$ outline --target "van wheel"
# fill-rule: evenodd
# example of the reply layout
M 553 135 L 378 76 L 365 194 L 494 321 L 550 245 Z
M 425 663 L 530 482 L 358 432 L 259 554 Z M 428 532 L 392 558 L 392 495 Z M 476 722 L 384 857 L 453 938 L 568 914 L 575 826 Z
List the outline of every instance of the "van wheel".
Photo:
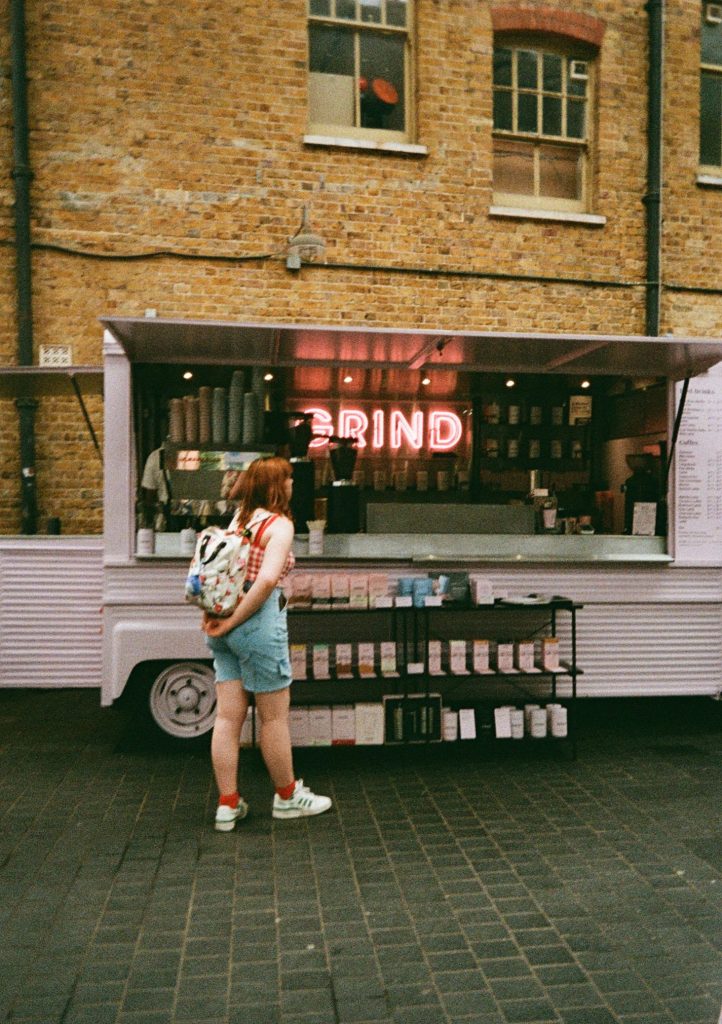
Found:
M 198 662 L 171 663 L 154 679 L 149 692 L 149 708 L 153 720 L 164 733 L 179 739 L 189 740 L 197 738 L 212 729 L 216 711 L 216 697 L 213 671 L 211 667 Z

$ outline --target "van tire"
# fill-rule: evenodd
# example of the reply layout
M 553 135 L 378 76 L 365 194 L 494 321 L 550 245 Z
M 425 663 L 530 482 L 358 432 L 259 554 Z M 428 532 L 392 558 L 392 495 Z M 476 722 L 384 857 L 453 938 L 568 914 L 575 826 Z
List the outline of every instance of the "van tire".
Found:
M 167 664 L 152 679 L 147 694 L 146 708 L 151 720 L 161 732 L 178 740 L 188 741 L 195 740 L 209 732 L 213 727 L 216 711 L 216 697 L 213 668 L 204 662 L 184 661 Z

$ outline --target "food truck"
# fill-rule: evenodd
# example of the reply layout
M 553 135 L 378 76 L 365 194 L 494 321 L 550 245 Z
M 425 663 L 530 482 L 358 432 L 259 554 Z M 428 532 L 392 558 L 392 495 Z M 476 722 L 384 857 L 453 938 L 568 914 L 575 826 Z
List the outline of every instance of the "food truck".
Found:
M 104 317 L 104 536 L 4 538 L 0 552 L 7 579 L 22 565 L 46 577 L 66 599 L 55 602 L 42 641 L 20 624 L 4 588 L 5 624 L 27 632 L 11 647 L 7 629 L 3 643 L 4 685 L 100 685 L 103 706 L 135 693 L 159 730 L 184 741 L 209 731 L 215 712 L 212 668 L 195 608 L 184 603 L 184 583 L 196 530 L 208 523 L 228 523 L 233 510 L 223 496 L 224 480 L 259 455 L 281 451 L 294 465 L 297 575 L 321 594 L 297 605 L 325 609 L 325 616 L 290 615 L 291 642 L 377 641 L 394 636 L 390 620 L 343 628 L 326 594 L 334 583 L 386 581 L 379 607 L 394 606 L 402 579 L 480 579 L 495 601 L 508 601 L 513 616 L 526 603 L 562 597 L 576 605 L 575 636 L 561 615 L 556 629 L 563 648 L 574 642 L 574 675 L 554 682 L 556 697 L 719 695 L 722 684 L 722 340 L 697 338 L 459 332 L 301 324 L 220 322 Z M 144 508 L 141 481 L 146 457 L 160 447 L 171 496 L 164 508 Z M 377 675 L 351 697 L 337 686 L 324 700 L 383 698 L 388 687 Z M 36 654 L 32 676 L 22 650 L 33 641 Z M 294 701 L 304 701 L 304 688 L 294 688 Z M 429 675 L 425 654 L 419 670 Z

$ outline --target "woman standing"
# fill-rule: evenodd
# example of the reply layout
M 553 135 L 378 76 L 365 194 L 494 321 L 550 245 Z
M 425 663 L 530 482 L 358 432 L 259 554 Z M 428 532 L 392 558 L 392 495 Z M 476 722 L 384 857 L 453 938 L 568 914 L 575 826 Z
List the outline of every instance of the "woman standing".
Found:
M 250 529 L 251 536 L 243 598 L 231 616 L 218 619 L 205 614 L 202 625 L 207 645 L 213 653 L 216 676 L 217 710 L 211 746 L 213 768 L 220 795 L 214 826 L 219 831 L 232 831 L 236 821 L 245 817 L 249 808 L 237 791 L 237 779 L 240 733 L 249 707 L 249 693 L 253 693 L 260 722 L 260 748 L 275 789 L 272 810 L 274 818 L 293 818 L 320 814 L 332 807 L 330 798 L 313 794 L 294 774 L 289 727 L 291 673 L 288 650 L 287 613 L 281 584 L 295 563 L 291 547 L 295 529 L 288 513 L 293 481 L 291 464 L 281 457 L 256 459 L 240 477 L 229 496 L 240 501 L 230 530 Z

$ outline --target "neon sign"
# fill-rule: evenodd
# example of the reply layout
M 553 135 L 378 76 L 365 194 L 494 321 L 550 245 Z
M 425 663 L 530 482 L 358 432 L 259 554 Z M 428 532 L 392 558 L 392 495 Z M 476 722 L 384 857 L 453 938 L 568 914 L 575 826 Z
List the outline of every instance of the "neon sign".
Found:
M 328 439 L 331 435 L 356 437 L 359 451 L 369 447 L 375 452 L 387 447 L 395 451 L 404 448 L 419 451 L 424 448 L 433 452 L 453 451 L 462 439 L 464 432 L 462 420 L 455 412 L 447 409 L 435 409 L 427 411 L 416 409 L 407 414 L 397 408 L 375 408 L 370 411 L 370 415 L 358 408 L 343 408 L 338 411 L 336 421 L 327 407 L 319 406 L 306 406 L 303 411 L 313 414 L 312 428 L 317 437 L 309 444 L 311 449 L 318 449 L 328 444 Z

